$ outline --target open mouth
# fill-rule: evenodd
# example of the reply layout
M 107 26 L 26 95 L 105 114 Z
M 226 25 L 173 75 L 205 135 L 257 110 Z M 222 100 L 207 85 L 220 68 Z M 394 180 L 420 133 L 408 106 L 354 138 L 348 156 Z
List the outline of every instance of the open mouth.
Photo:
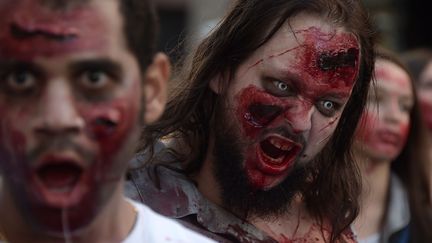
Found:
M 45 188 L 55 193 L 66 193 L 71 192 L 81 177 L 84 170 L 79 166 L 71 161 L 57 161 L 55 162 L 46 164 L 40 167 L 36 170 L 36 174 L 38 178 Z
M 260 142 L 259 146 L 258 157 L 260 164 L 260 169 L 269 174 L 278 174 L 282 173 L 291 168 L 293 164 L 295 159 L 300 152 L 302 147 L 300 144 L 296 143 L 291 140 L 284 137 L 280 136 L 273 135 L 268 137 L 264 140 Z
M 34 189 L 35 195 L 43 204 L 59 208 L 71 207 L 80 201 L 88 189 L 86 185 L 89 178 L 82 161 L 74 156 L 46 156 L 40 160 L 38 164 L 32 173 L 33 182 L 30 186 Z

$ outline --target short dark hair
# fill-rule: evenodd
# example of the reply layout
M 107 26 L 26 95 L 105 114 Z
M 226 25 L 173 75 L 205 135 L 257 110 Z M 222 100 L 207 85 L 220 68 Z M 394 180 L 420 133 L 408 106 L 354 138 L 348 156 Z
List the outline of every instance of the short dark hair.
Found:
M 134 54 L 138 61 L 142 72 L 144 72 L 147 67 L 152 61 L 152 59 L 156 51 L 156 45 L 159 28 L 153 0 L 120 0 L 120 9 L 124 22 L 124 31 L 129 50 Z
M 184 154 L 174 152 L 176 162 L 181 161 L 185 166 L 185 172 L 191 174 L 200 169 L 208 151 L 210 132 L 213 126 L 212 117 L 220 98 L 209 87 L 209 82 L 220 75 L 225 86 L 229 85 L 238 67 L 256 50 L 270 40 L 287 20 L 302 12 L 314 13 L 329 19 L 336 25 L 343 27 L 357 37 L 361 50 L 360 70 L 352 93 L 333 136 L 317 159 L 316 168 L 311 174 L 313 181 L 304 193 L 304 199 L 309 210 L 319 221 L 328 220 L 332 226 L 331 241 L 336 241 L 342 232 L 348 228 L 357 215 L 359 208 L 358 197 L 361 191 L 361 182 L 359 172 L 350 152 L 354 132 L 365 105 L 374 66 L 374 46 L 375 32 L 363 7 L 360 0 L 238 0 L 216 28 L 198 47 L 189 63 L 183 64 L 179 79 L 180 83 L 174 91 L 163 116 L 157 123 L 148 126 L 143 134 L 142 150 L 148 150 L 150 158 L 154 157 L 152 149 L 154 141 L 169 135 L 181 138 L 182 143 L 187 146 Z

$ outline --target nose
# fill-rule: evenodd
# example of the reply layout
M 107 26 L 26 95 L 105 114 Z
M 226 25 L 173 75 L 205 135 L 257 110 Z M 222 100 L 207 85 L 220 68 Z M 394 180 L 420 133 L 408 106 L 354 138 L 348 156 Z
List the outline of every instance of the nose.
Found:
M 291 104 L 286 110 L 284 114 L 285 118 L 292 128 L 292 132 L 296 134 L 300 134 L 310 130 L 312 122 L 311 121 L 313 113 L 315 109 L 313 104 L 309 101 L 303 99 L 299 99 Z
M 48 82 L 40 97 L 37 108 L 37 112 L 34 125 L 35 132 L 39 134 L 52 135 L 56 135 L 70 133 L 79 133 L 84 127 L 84 119 L 79 114 L 70 85 L 64 80 L 53 80 Z
M 383 107 L 378 111 L 383 113 L 384 118 L 386 122 L 394 124 L 398 124 L 402 122 L 402 121 L 406 115 L 404 112 L 405 111 L 402 111 L 398 101 L 392 101 L 394 102 L 390 102 L 387 104 L 388 108 L 385 108 Z

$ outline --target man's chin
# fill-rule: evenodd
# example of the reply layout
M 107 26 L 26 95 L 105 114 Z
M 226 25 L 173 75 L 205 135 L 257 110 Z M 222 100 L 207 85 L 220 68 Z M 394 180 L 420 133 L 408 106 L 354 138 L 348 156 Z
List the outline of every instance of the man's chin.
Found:
M 288 172 L 285 172 L 281 174 L 277 175 L 273 175 L 267 174 L 257 169 L 253 170 L 254 169 L 246 169 L 246 173 L 250 184 L 255 190 L 268 191 L 277 186 L 284 181 L 287 176 Z
M 32 222 L 36 229 L 54 237 L 56 236 L 61 237 L 65 234 L 73 234 L 87 227 L 94 219 L 99 209 L 97 205 L 96 201 L 91 202 L 94 198 L 90 198 L 80 202 L 73 207 L 65 208 L 52 207 L 46 204 L 45 205 L 37 204 L 30 205 L 30 215 L 33 219 Z
M 27 189 L 36 189 L 27 194 L 32 196 L 24 203 L 29 210 L 29 214 L 32 223 L 37 229 L 54 237 L 63 237 L 65 233 L 71 234 L 84 228 L 90 224 L 99 210 L 97 206 L 98 202 L 97 196 L 98 192 L 92 190 L 87 183 L 85 187 L 79 183 L 70 188 L 59 189 L 47 188 L 40 184 L 31 186 Z

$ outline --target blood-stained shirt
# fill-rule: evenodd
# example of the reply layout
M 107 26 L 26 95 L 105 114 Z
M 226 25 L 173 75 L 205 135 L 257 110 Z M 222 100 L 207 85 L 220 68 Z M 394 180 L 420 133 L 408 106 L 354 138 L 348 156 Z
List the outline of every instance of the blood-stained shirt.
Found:
M 178 169 L 172 166 L 158 165 L 147 165 L 140 168 L 130 170 L 125 190 L 126 196 L 135 200 L 140 201 L 147 205 L 155 211 L 168 217 L 177 219 L 185 226 L 206 236 L 219 242 L 276 242 L 265 233 L 251 224 L 239 218 L 222 208 L 206 199 L 198 190 L 194 183 L 189 179 Z
M 182 172 L 180 164 L 142 164 L 143 158 L 139 155 L 132 164 L 133 169 L 129 170 L 125 190 L 126 197 L 142 202 L 158 213 L 168 217 L 176 219 L 185 226 L 218 242 L 246 242 L 250 243 L 261 242 L 265 243 L 269 242 L 278 242 L 263 231 L 258 228 L 208 200 L 200 193 L 196 185 Z M 306 237 L 302 237 L 285 241 L 287 242 L 322 242 L 322 232 L 318 229 Z M 357 242 L 355 236 L 349 228 L 341 236 L 337 242 Z

